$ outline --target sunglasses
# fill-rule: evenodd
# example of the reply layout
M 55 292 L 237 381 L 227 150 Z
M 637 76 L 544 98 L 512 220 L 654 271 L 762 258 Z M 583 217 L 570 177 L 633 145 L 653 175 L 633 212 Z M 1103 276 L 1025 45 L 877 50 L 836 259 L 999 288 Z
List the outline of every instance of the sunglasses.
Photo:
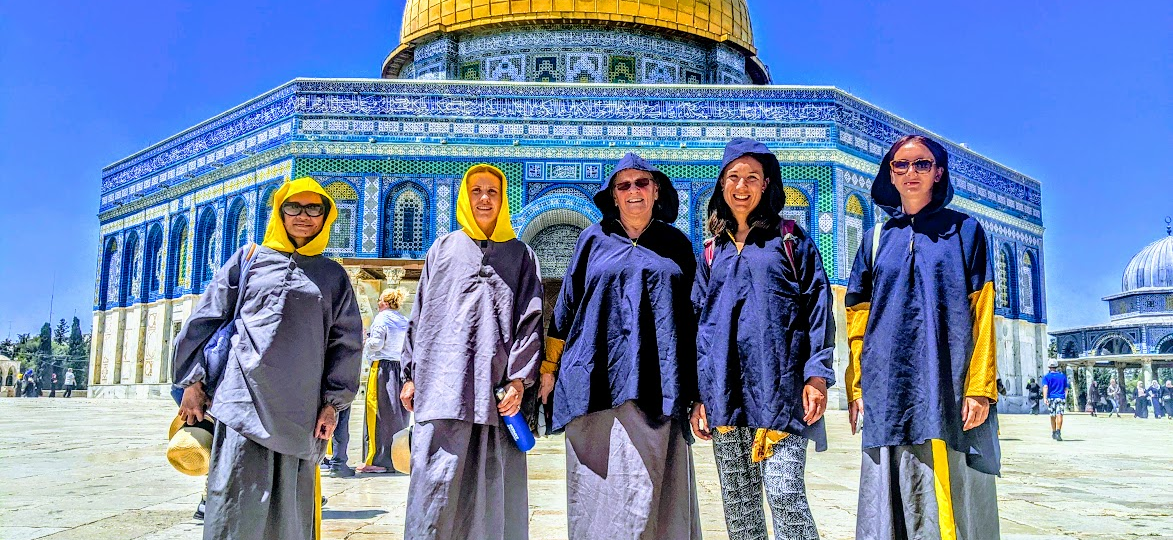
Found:
M 640 178 L 633 181 L 616 182 L 615 187 L 616 191 L 627 191 L 632 189 L 633 183 L 635 187 L 642 189 L 646 188 L 651 184 L 652 180 L 648 178 Z
M 295 202 L 286 202 L 282 204 L 281 209 L 284 215 L 292 217 L 301 215 L 303 212 L 310 217 L 321 217 L 325 212 L 326 208 L 324 204 L 316 203 L 307 204 L 303 205 Z
M 892 160 L 890 163 L 891 171 L 897 174 L 906 174 L 909 170 L 910 166 L 918 173 L 926 173 L 930 171 L 935 164 L 933 160 L 927 159 L 918 159 L 913 161 L 905 160 Z

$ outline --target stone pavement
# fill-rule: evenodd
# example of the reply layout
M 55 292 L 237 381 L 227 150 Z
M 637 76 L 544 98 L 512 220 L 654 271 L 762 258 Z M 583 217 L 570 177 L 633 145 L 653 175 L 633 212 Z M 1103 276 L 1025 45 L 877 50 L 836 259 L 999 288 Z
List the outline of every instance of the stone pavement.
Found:
M 200 525 L 191 519 L 203 481 L 174 472 L 163 458 L 166 428 L 176 409 L 167 401 L 0 399 L 0 540 L 52 539 L 113 540 L 194 540 L 200 538 Z M 1002 419 L 1004 476 L 998 481 L 1002 536 L 1011 539 L 1088 539 L 1173 538 L 1173 420 L 1108 419 L 1069 414 L 1062 444 L 1051 440 L 1046 416 L 1005 415 Z M 324 535 L 326 539 L 385 540 L 402 538 L 407 477 L 395 475 L 361 475 L 353 479 L 323 478 L 323 490 L 330 500 L 324 511 Z M 859 466 L 859 439 L 849 435 L 843 411 L 828 412 L 831 451 L 808 456 L 807 487 L 816 519 L 824 539 L 852 539 Z M 535 540 L 566 538 L 563 442 L 560 437 L 541 440 L 529 458 L 531 537 Z M 705 539 L 726 539 L 711 446 L 700 442 L 694 445 Z M 361 413 L 352 416 L 352 464 L 361 452 Z

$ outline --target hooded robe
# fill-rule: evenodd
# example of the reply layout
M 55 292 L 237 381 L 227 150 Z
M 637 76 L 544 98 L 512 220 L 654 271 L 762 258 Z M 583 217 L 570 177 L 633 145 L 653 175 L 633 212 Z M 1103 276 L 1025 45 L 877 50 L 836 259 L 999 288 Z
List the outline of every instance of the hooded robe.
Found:
M 515 237 L 510 222 L 505 174 L 493 167 L 479 164 L 467 172 L 458 192 L 457 219 L 462 228 L 437 239 L 427 253 L 409 323 L 401 361 L 403 378 L 415 384 L 410 487 L 409 488 L 405 539 L 480 538 L 487 540 L 525 538 L 528 534 L 528 507 L 525 454 L 518 450 L 501 423 L 494 391 L 515 379 L 531 385 L 537 373 L 541 343 L 543 290 L 536 256 L 530 248 Z M 494 231 L 487 236 L 474 221 L 467 187 L 472 174 L 488 171 L 501 179 L 501 208 Z
M 226 367 L 208 412 L 217 419 L 209 479 L 205 538 L 310 538 L 321 513 L 315 480 L 326 441 L 316 438 L 313 433 L 321 407 L 331 406 L 340 411 L 349 407 L 356 393 L 361 367 L 362 322 L 348 274 L 338 263 L 320 255 L 329 242 L 330 228 L 337 216 L 336 206 L 322 187 L 309 177 L 285 183 L 276 193 L 262 246 L 240 248 L 216 273 L 178 335 L 173 365 L 176 385 L 183 388 L 204 380 L 207 368 L 202 347 L 223 322 L 232 318 L 237 300 L 242 259 L 253 249 L 252 259 Z M 288 237 L 282 221 L 281 206 L 290 196 L 304 192 L 318 193 L 329 206 L 321 232 L 300 249 Z

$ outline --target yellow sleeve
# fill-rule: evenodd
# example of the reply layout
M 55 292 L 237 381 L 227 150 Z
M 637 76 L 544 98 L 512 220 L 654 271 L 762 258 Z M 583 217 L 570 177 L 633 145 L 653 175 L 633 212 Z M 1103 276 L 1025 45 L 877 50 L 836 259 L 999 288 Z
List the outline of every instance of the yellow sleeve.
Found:
M 845 384 L 848 401 L 854 401 L 862 397 L 860 362 L 863 346 L 863 341 L 870 312 L 870 303 L 864 302 L 846 309 L 847 331 L 847 338 L 849 349 L 849 358 L 845 374 Z
M 554 338 L 546 336 L 545 341 L 545 357 L 540 367 L 540 374 L 553 374 L 557 372 L 565 344 L 564 340 Z
M 973 333 L 974 347 L 964 383 L 964 395 L 970 397 L 987 397 L 992 403 L 999 399 L 996 386 L 997 374 L 994 317 L 995 292 L 993 282 L 987 282 L 982 288 L 970 295 L 971 312 L 973 319 Z

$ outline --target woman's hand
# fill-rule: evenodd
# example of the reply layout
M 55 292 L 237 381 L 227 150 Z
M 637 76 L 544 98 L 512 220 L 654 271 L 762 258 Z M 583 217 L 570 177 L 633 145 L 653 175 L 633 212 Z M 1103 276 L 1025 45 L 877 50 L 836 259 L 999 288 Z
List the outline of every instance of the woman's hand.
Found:
M 546 404 L 548 403 L 548 397 L 554 388 L 556 380 L 555 374 L 551 373 L 546 374 L 541 374 L 540 377 L 539 396 L 541 403 Z
M 204 387 L 203 382 L 198 382 L 185 388 L 181 400 L 179 411 L 179 416 L 184 420 L 187 425 L 193 425 L 204 420 L 208 401 L 207 396 L 203 389 Z
M 409 380 L 403 383 L 399 397 L 403 406 L 407 411 L 412 412 L 414 411 L 414 399 L 415 389 L 414 382 Z
M 864 411 L 864 404 L 862 398 L 859 398 L 849 403 L 848 408 L 849 419 L 853 436 L 858 432 L 858 422 Z
M 963 401 L 961 414 L 964 423 L 963 430 L 967 431 L 979 426 L 987 419 L 989 413 L 990 401 L 987 397 L 980 397 L 966 396 Z
M 337 412 L 333 406 L 329 404 L 324 404 L 320 410 L 314 432 L 316 437 L 320 439 L 327 440 L 331 439 L 337 425 Z
M 520 379 L 516 379 L 511 381 L 506 387 L 505 395 L 498 404 L 498 411 L 503 416 L 511 416 L 515 414 L 520 410 L 522 395 L 524 391 L 524 385 Z
M 811 377 L 804 386 L 803 391 L 804 422 L 808 425 L 812 425 L 824 416 L 827 405 L 827 389 L 826 380 L 821 377 Z
M 695 436 L 700 439 L 708 441 L 712 439 L 712 435 L 710 427 L 708 424 L 706 411 L 704 404 L 699 402 L 694 404 L 690 417 L 690 425 Z

